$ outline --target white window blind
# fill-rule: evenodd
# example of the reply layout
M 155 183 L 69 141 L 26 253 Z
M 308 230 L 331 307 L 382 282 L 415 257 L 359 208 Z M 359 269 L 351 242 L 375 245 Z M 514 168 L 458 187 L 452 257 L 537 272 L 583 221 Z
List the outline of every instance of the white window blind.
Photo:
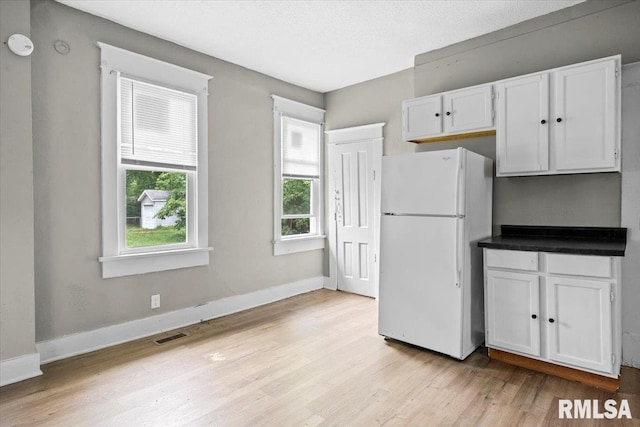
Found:
M 121 163 L 160 167 L 168 167 L 195 171 L 197 163 L 197 96 L 195 95 L 127 78 L 121 76 L 119 80 L 120 126 Z
M 282 176 L 293 178 L 319 178 L 320 174 L 320 164 L 319 159 L 320 151 L 319 147 L 321 126 L 317 124 L 303 121 L 284 116 L 282 116 Z

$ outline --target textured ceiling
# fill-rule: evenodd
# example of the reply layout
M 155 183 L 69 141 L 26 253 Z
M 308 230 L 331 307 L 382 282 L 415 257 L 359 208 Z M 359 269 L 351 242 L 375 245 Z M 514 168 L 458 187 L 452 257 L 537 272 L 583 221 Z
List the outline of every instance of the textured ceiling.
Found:
M 437 49 L 576 4 L 583 0 L 563 0 L 509 1 L 505 0 L 375 1 L 242 1 L 178 0 L 57 0 L 67 5 L 204 53 L 315 91 L 326 92 L 412 67 L 415 55 Z

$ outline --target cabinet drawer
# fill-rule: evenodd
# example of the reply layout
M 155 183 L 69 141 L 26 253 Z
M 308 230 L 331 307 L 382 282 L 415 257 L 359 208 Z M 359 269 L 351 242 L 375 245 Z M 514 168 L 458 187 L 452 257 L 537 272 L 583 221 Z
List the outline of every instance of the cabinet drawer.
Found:
M 608 278 L 612 276 L 612 266 L 611 257 L 580 255 L 555 254 L 547 254 L 547 271 L 551 273 L 572 275 L 601 277 Z
M 538 271 L 538 252 L 500 250 L 488 249 L 486 252 L 486 260 L 485 260 L 487 267 L 495 267 L 500 268 L 533 271 Z

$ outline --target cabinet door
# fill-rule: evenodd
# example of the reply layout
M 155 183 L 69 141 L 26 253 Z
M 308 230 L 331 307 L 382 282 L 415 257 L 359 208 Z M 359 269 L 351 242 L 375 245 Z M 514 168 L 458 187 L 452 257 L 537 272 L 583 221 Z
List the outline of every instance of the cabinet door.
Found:
M 539 277 L 533 274 L 529 274 L 487 270 L 487 291 L 486 300 L 487 322 L 487 346 L 500 348 L 540 357 Z
M 403 136 L 405 140 L 413 140 L 437 135 L 442 133 L 442 95 L 435 95 L 434 96 L 424 97 L 406 101 L 403 102 Z
M 497 84 L 498 97 L 497 102 L 497 133 L 496 137 L 498 154 L 497 171 L 498 176 L 511 174 L 528 173 L 548 170 L 549 124 L 549 77 L 547 73 L 537 75 L 509 80 Z
M 446 133 L 458 133 L 484 129 L 493 127 L 493 85 L 484 85 L 484 86 L 469 88 L 445 93 L 443 96 L 444 110 L 444 129 Z
M 611 284 L 607 282 L 551 277 L 547 278 L 547 320 L 546 318 L 549 359 L 565 363 L 608 373 L 612 373 L 612 341 Z
M 617 141 L 616 122 L 617 107 L 616 60 L 608 60 L 601 62 L 559 70 L 554 73 L 555 93 L 553 122 L 555 141 L 555 168 L 559 171 L 575 170 L 579 171 L 604 169 L 617 170 Z

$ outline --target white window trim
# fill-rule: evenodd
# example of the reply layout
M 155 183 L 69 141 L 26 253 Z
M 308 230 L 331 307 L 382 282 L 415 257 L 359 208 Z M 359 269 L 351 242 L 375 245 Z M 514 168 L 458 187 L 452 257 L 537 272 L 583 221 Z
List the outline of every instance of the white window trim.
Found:
M 212 249 L 208 244 L 208 149 L 207 136 L 208 116 L 207 112 L 208 82 L 212 77 L 207 75 L 125 50 L 98 41 L 101 52 L 101 138 L 102 200 L 102 256 L 98 258 L 102 265 L 102 277 L 107 278 L 207 265 L 209 264 L 209 253 Z M 161 247 L 151 247 L 146 251 L 122 251 L 119 242 L 119 223 L 124 220 L 124 204 L 122 176 L 119 166 L 117 110 L 117 80 L 120 73 L 142 80 L 197 94 L 198 122 L 198 150 L 197 183 L 195 190 L 195 196 L 188 206 L 197 212 L 196 219 L 190 226 L 194 227 L 193 244 L 186 248 L 173 246 Z M 120 197 L 122 202 L 118 203 Z
M 273 243 L 275 256 L 306 251 L 324 249 L 326 238 L 324 234 L 324 188 L 323 131 L 325 110 L 277 96 L 272 94 L 273 102 L 274 146 L 274 236 Z M 281 119 L 283 115 L 288 117 L 318 124 L 321 126 L 319 139 L 320 159 L 320 167 L 321 175 L 318 181 L 317 202 L 319 203 L 317 220 L 319 233 L 315 234 L 285 237 L 281 236 L 282 202 L 282 187 L 281 140 L 282 136 Z

